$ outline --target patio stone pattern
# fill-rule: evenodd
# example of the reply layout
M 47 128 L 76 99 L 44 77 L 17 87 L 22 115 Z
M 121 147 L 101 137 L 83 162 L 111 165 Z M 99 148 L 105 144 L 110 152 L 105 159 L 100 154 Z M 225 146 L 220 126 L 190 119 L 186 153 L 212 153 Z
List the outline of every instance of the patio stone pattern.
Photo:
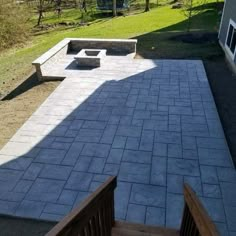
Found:
M 172 227 L 179 227 L 184 203 L 182 186 L 184 182 L 190 184 L 200 198 L 222 235 L 234 235 L 236 231 L 236 175 L 220 121 L 202 61 L 196 60 L 158 60 L 136 59 L 119 56 L 107 56 L 106 62 L 99 68 L 89 70 L 69 69 L 68 75 L 56 89 L 17 132 L 0 152 L 0 213 L 16 216 L 58 221 L 84 199 L 111 175 L 118 175 L 118 184 L 115 194 L 116 219 L 127 221 Z

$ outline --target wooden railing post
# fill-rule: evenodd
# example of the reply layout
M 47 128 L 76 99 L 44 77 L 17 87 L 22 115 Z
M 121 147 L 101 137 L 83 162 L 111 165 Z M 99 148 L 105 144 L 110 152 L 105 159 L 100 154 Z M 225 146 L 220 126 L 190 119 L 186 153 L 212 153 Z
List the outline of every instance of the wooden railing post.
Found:
M 180 231 L 180 236 L 220 236 L 214 224 L 207 213 L 203 206 L 199 200 L 196 195 L 192 190 L 189 185 L 185 184 L 184 187 L 184 195 L 185 203 L 182 221 Z
M 117 183 L 116 177 L 111 177 L 103 184 L 93 193 L 79 206 L 76 208 L 60 222 L 49 232 L 45 235 L 48 236 L 84 236 L 111 236 L 112 227 L 114 224 L 115 219 L 114 216 L 114 191 L 116 187 Z

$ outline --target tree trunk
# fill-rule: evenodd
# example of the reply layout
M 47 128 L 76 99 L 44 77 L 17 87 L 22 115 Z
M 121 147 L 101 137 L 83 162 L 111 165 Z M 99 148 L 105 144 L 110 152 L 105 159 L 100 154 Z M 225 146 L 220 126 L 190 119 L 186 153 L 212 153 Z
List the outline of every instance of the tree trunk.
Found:
M 150 1 L 148 0 L 146 0 L 145 12 L 150 11 Z
M 87 14 L 87 7 L 86 0 L 83 0 L 82 4 L 82 8 Z
M 113 0 L 113 17 L 116 17 L 117 15 L 116 1 L 117 0 Z
M 40 25 L 43 14 L 43 12 L 40 8 L 39 13 L 39 15 L 37 25 L 38 27 Z
M 193 4 L 193 0 L 190 0 L 190 5 L 189 12 L 188 21 L 187 32 L 190 32 L 192 20 L 192 12 Z

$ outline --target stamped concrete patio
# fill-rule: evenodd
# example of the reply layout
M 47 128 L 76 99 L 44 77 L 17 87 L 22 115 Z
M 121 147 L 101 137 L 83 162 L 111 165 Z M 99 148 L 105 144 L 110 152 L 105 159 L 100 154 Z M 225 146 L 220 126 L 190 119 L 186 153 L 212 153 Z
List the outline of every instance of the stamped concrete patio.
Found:
M 101 68 L 89 70 L 70 70 L 69 75 L 22 127 L 18 131 L 0 152 L 0 213 L 16 216 L 50 220 L 59 220 L 96 188 L 110 175 L 118 175 L 118 185 L 115 194 L 116 218 L 129 221 L 172 227 L 179 227 L 183 206 L 182 186 L 184 182 L 189 183 L 203 202 L 210 215 L 223 235 L 236 235 L 236 175 L 204 68 L 201 61 L 181 60 L 150 60 L 125 58 L 117 56 L 108 58 Z

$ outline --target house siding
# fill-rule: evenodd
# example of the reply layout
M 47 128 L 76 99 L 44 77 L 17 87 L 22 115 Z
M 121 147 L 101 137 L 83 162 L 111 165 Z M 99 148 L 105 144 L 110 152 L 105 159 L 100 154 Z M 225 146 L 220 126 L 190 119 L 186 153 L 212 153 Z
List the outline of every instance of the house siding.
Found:
M 219 34 L 219 40 L 222 47 L 225 47 L 225 43 L 226 41 L 229 24 L 230 19 L 232 19 L 235 23 L 236 21 L 236 0 L 225 0 L 224 12 L 223 13 L 221 22 L 221 26 Z M 236 63 L 236 56 L 235 56 L 233 61 Z M 231 60 L 232 62 L 232 59 Z

